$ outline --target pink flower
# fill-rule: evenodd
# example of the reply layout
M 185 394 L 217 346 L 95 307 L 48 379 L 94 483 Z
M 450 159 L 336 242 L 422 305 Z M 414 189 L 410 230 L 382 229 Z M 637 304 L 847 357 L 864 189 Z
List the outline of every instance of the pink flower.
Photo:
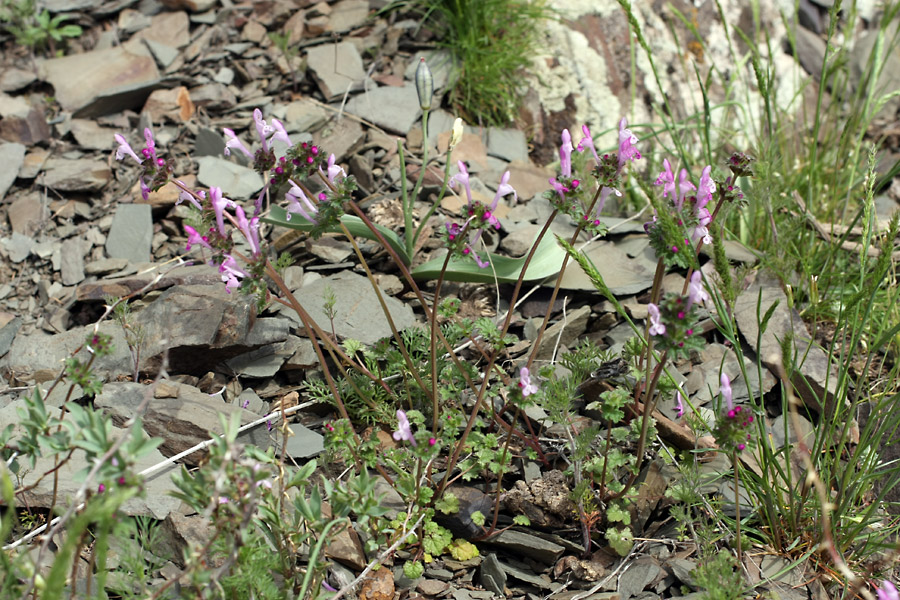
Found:
M 894 584 L 888 580 L 884 580 L 881 587 L 877 589 L 878 600 L 900 600 L 900 594 Z
M 695 270 L 691 276 L 690 282 L 688 286 L 688 297 L 687 308 L 689 309 L 694 302 L 705 303 L 709 298 L 709 296 L 704 289 L 702 281 L 702 276 L 699 270 Z
M 490 206 L 491 211 L 495 210 L 501 197 L 511 194 L 514 196 L 512 204 L 514 206 L 517 202 L 517 191 L 508 183 L 510 176 L 510 172 L 506 171 L 502 176 L 494 198 Z M 497 224 L 497 228 L 499 228 L 499 224 Z
M 538 386 L 531 381 L 530 376 L 530 372 L 527 367 L 523 367 L 520 369 L 518 386 L 520 387 L 523 398 L 538 392 L 539 390 Z
M 675 199 L 675 177 L 668 159 L 664 159 L 663 163 L 664 167 L 664 171 L 659 174 L 657 180 L 655 181 L 655 185 L 663 185 L 663 198 L 665 198 L 671 193 L 673 196 L 673 202 Z
M 203 207 L 193 194 L 183 190 L 179 193 L 179 197 L 175 204 L 178 205 L 185 201 L 187 201 L 194 205 L 198 210 L 202 210 Z M 201 189 L 197 195 L 201 197 L 201 198 L 205 197 L 205 193 Z M 185 185 L 182 181 L 176 181 L 182 185 Z
M 673 199 L 673 202 L 677 210 L 682 210 L 684 199 L 690 192 L 696 190 L 696 186 L 690 181 L 690 175 L 687 169 L 682 168 L 679 174 L 678 188 L 679 192 L 677 199 Z
M 193 244 L 198 244 L 212 251 L 213 251 L 212 247 L 210 246 L 206 237 L 201 235 L 192 227 L 188 225 L 184 225 L 184 229 L 188 235 L 188 242 L 186 245 L 186 251 L 190 251 Z
M 715 182 L 710 175 L 711 170 L 711 166 L 707 165 L 702 171 L 698 189 L 697 190 L 697 209 L 703 209 L 712 198 L 713 194 L 716 190 Z
M 630 130 L 626 128 L 627 122 L 623 116 L 619 124 L 619 141 L 618 164 L 618 169 L 621 170 L 626 162 L 641 159 L 641 154 L 634 144 L 638 143 L 638 139 Z
M 561 136 L 562 140 L 562 144 L 559 149 L 560 161 L 560 167 L 562 176 L 567 178 L 572 176 L 572 168 L 571 157 L 574 149 L 568 129 L 564 129 Z
M 411 427 L 405 412 L 398 409 L 396 413 L 398 421 L 398 430 L 393 433 L 393 439 L 398 441 L 404 440 L 410 442 L 413 446 L 417 445 L 411 430 Z
M 274 130 L 262 117 L 262 113 L 260 109 L 256 108 L 253 113 L 253 117 L 258 136 L 261 142 L 264 152 L 268 152 L 268 137 Z
M 222 128 L 227 139 L 225 146 L 224 153 L 225 156 L 229 156 L 232 149 L 236 149 L 242 152 L 246 156 L 253 159 L 253 155 L 238 138 L 233 130 L 228 128 Z
M 230 293 L 241 285 L 240 279 L 250 275 L 236 264 L 237 263 L 233 257 L 229 255 L 224 255 L 225 259 L 219 267 L 222 281 L 226 283 L 226 291 Z
M 331 154 L 328 159 L 327 164 L 326 178 L 333 184 L 336 184 L 336 178 L 339 173 L 344 178 L 346 177 L 346 173 L 340 165 L 335 165 L 335 155 Z M 321 166 L 319 170 L 321 171 Z
M 156 162 L 155 143 L 152 132 L 149 128 L 145 128 L 144 132 L 146 147 L 144 151 L 145 157 L 152 159 L 155 164 Z
M 459 172 L 455 175 L 451 177 L 449 183 L 452 188 L 459 183 L 464 187 L 469 205 L 470 207 L 473 203 L 472 195 L 469 180 L 470 177 L 464 162 L 460 160 L 458 163 Z
M 291 189 L 287 192 L 285 196 L 289 203 L 287 210 L 287 220 L 291 220 L 291 214 L 296 212 L 312 223 L 317 223 L 315 216 L 318 212 L 317 208 L 305 194 L 302 189 L 293 182 L 291 182 Z
M 577 147 L 578 151 L 582 152 L 586 147 L 590 149 L 598 166 L 602 163 L 601 162 L 597 152 L 589 129 L 587 125 L 583 125 L 582 130 L 585 136 L 579 143 Z
M 683 417 L 685 410 L 682 396 L 680 391 L 676 391 L 676 415 L 679 419 Z
M 226 235 L 224 224 L 224 212 L 225 208 L 231 208 L 235 206 L 235 203 L 231 200 L 223 197 L 221 188 L 215 186 L 210 188 L 210 200 L 215 214 L 218 231 L 224 238 Z
M 253 256 L 259 256 L 259 230 L 258 217 L 254 217 L 248 221 L 241 206 L 236 205 L 236 219 L 238 224 L 238 228 L 245 237 L 250 245 Z
M 732 390 L 728 376 L 723 372 L 720 377 L 720 393 L 722 397 L 726 402 L 726 406 L 729 411 L 733 410 Z
M 282 123 L 278 119 L 272 118 L 272 126 L 269 128 L 274 131 L 270 141 L 278 140 L 289 146 L 293 146 L 288 134 Z
M 114 138 L 119 145 L 115 153 L 116 160 L 122 160 L 126 154 L 130 156 L 140 164 L 144 161 L 135 153 L 130 145 L 124 137 L 120 134 L 114 134 Z
M 656 335 L 663 336 L 666 332 L 666 326 L 661 321 L 660 312 L 658 306 L 653 303 L 648 303 L 648 312 L 651 325 L 648 331 L 649 335 Z

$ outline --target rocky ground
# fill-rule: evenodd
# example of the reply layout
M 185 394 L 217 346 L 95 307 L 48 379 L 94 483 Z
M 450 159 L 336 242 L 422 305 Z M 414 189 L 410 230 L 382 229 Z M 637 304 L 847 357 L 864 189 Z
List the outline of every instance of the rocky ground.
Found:
M 102 311 L 104 297 L 133 294 L 133 328 L 143 330 L 140 356 L 130 354 L 122 326 L 108 320 L 99 326 L 113 337 L 118 353 L 94 364 L 107 383 L 93 402 L 122 425 L 133 413 L 166 354 L 170 379 L 159 388 L 145 419 L 145 431 L 166 441 L 140 468 L 148 468 L 198 443 L 220 429 L 217 413 L 240 413 L 243 424 L 255 421 L 283 403 L 303 402 L 302 383 L 318 369 L 313 347 L 289 311 L 269 310 L 257 315 L 246 298 L 226 294 L 217 272 L 205 265 L 181 266 L 186 240 L 174 185 L 141 199 L 134 167 L 113 160 L 115 132 L 136 143 L 143 127 L 152 126 L 162 152 L 177 159 L 176 174 L 190 186 L 220 186 L 229 198 L 249 200 L 262 188 L 262 180 L 236 156 L 223 157 L 225 126 L 251 141 L 253 108 L 280 119 L 294 139 L 310 139 L 332 153 L 360 183 L 359 201 L 376 223 L 400 230 L 398 137 L 405 141 L 410 175 L 422 168 L 414 158 L 427 143 L 433 156 L 445 148 L 453 118 L 452 106 L 433 112 L 426 141 L 418 120 L 421 113 L 412 78 L 419 56 L 427 56 L 442 97 L 448 74 L 447 53 L 435 50 L 433 36 L 404 14 L 376 14 L 386 4 L 378 0 L 235 2 L 210 0 L 52 1 L 49 9 L 66 12 L 86 29 L 61 58 L 35 57 L 6 38 L 0 70 L 0 305 L 0 428 L 17 421 L 16 410 L 32 385 L 46 389 Z M 399 569 L 383 570 L 367 584 L 367 598 L 421 597 L 484 598 L 658 598 L 692 592 L 695 544 L 678 540 L 663 492 L 677 474 L 658 460 L 647 467 L 635 534 L 640 540 L 626 561 L 601 551 L 584 560 L 566 498 L 569 490 L 560 473 L 524 461 L 507 503 L 532 514 L 533 527 L 508 530 L 482 546 L 482 556 L 462 563 L 442 557 L 427 567 L 424 578 L 408 581 Z M 548 53 L 537 67 L 546 86 L 530 86 L 518 128 L 469 127 L 453 158 L 467 161 L 478 194 L 490 198 L 502 172 L 509 170 L 520 201 L 497 209 L 504 229 L 492 242 L 505 255 L 523 256 L 552 207 L 543 199 L 560 130 L 589 122 L 596 131 L 612 127 L 624 113 L 648 122 L 657 93 L 643 70 L 633 83 L 627 70 L 627 25 L 615 2 L 593 2 L 589 10 L 574 1 L 559 4 L 565 18 L 547 29 Z M 287 283 L 320 324 L 331 326 L 320 308 L 328 289 L 337 298 L 334 333 L 370 344 L 391 333 L 348 243 L 336 236 L 313 240 L 271 227 L 267 237 L 278 251 L 289 251 L 297 261 L 286 273 Z M 587 247 L 612 290 L 635 319 L 643 319 L 656 261 L 639 220 L 609 217 L 610 236 Z M 568 269 L 553 324 L 536 356 L 543 361 L 587 336 L 616 352 L 631 334 L 579 271 Z M 743 334 L 758 355 L 770 356 L 784 332 L 804 328 L 777 284 L 761 274 L 750 280 L 735 313 Z M 163 579 L 178 571 L 177 557 L 187 541 L 202 538 L 201 519 L 170 497 L 169 465 L 148 478 L 146 497 L 130 502 L 127 510 L 162 521 L 170 559 L 155 576 Z M 678 365 L 685 389 L 704 416 L 726 347 L 713 343 L 694 360 Z M 295 414 L 286 452 L 299 463 L 323 452 L 322 425 L 334 416 L 328 406 L 312 406 Z M 367 246 L 398 329 L 413 326 L 423 318 L 395 269 Z M 802 1 L 795 56 L 813 74 L 824 48 L 821 34 L 828 17 L 820 4 Z M 526 351 L 548 303 L 549 288 L 538 288 L 514 310 L 513 332 L 522 338 L 512 353 Z M 671 30 L 678 21 L 648 5 L 639 9 L 664 66 L 681 61 Z M 348 535 L 331 546 L 332 582 L 338 586 L 367 564 L 358 540 Z M 495 316 L 510 306 L 485 286 L 453 285 L 469 315 Z M 821 584 L 796 570 L 767 584 L 785 598 L 822 598 Z M 693 448 L 693 434 L 678 424 L 673 406 L 663 404 L 658 415 L 661 437 L 679 448 Z M 737 363 L 725 363 L 738 403 L 773 388 L 776 379 L 766 371 L 760 381 L 741 381 Z M 682 5 L 713 43 L 720 33 L 711 1 Z M 761 292 L 764 306 L 782 300 L 759 349 L 755 347 L 756 300 Z M 833 367 L 824 352 L 811 351 L 803 375 L 819 383 Z M 688 112 L 693 94 L 680 67 L 663 75 Z M 782 558 L 757 556 L 750 576 L 763 580 L 784 566 Z M 266 33 L 286 32 L 300 52 L 291 62 L 281 56 Z M 431 222 L 432 232 L 461 210 L 462 202 L 451 194 Z M 33 511 L 48 506 L 53 492 L 44 481 L 24 499 Z M 419 202 L 423 215 L 444 171 L 438 158 Z M 61 498 L 71 498 L 78 486 L 68 477 L 83 466 L 74 460 L 61 475 Z M 754 265 L 759 257 L 737 244 L 727 246 L 733 262 Z M 244 439 L 264 447 L 274 442 L 262 421 Z M 493 502 L 475 486 L 465 490 L 472 511 Z M 422 247 L 423 260 L 440 251 L 441 240 L 431 234 Z M 781 69 L 793 68 L 796 60 L 786 52 L 770 58 Z M 879 211 L 885 216 L 897 207 L 894 197 L 879 197 Z M 727 14 L 742 22 L 741 2 L 725 2 Z M 46 402 L 60 407 L 67 391 L 57 387 Z M 665 287 L 681 291 L 683 277 L 670 274 Z M 772 31 L 782 36 L 773 7 L 767 7 Z M 772 435 L 782 432 L 781 415 L 771 414 Z M 713 474 L 729 468 L 714 461 L 703 466 Z M 632 82 L 644 102 L 630 106 Z M 554 225 L 558 234 L 575 231 L 570 223 Z M 719 60 L 701 53 L 693 58 L 706 65 Z M 24 484 L 49 467 L 39 462 Z M 196 466 L 198 453 L 179 461 Z

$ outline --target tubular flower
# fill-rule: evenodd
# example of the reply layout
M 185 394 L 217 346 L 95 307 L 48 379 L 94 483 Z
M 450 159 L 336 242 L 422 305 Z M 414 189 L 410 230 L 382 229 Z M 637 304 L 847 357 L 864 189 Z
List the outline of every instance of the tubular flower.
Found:
M 258 136 L 260 140 L 264 152 L 268 152 L 269 149 L 268 144 L 268 137 L 274 130 L 262 117 L 262 113 L 259 108 L 253 110 L 253 117 Z
M 525 367 L 521 367 L 519 375 L 519 380 L 518 385 L 521 391 L 523 398 L 536 393 L 539 391 L 538 386 L 531 381 L 529 368 Z
M 337 185 L 336 176 L 341 175 L 343 179 L 346 177 L 346 173 L 340 165 L 335 164 L 336 159 L 334 154 L 331 154 L 328 159 L 326 169 L 324 172 L 321 167 L 319 169 L 333 185 Z
M 410 442 L 415 447 L 417 444 L 413 435 L 410 424 L 405 412 L 401 410 L 397 410 L 398 428 L 392 435 L 394 440 L 399 441 L 404 440 Z
M 682 418 L 685 412 L 682 395 L 680 391 L 676 391 L 676 397 L 675 395 L 676 403 L 676 418 Z
M 514 198 L 512 203 L 514 206 L 517 202 L 517 191 L 508 183 L 510 176 L 510 172 L 507 171 L 502 175 L 500 183 L 498 186 L 497 191 L 490 206 L 491 211 L 495 210 L 499 202 L 500 198 L 504 197 L 512 193 Z M 497 223 L 497 227 L 499 230 L 499 223 Z
M 720 377 L 720 393 L 723 399 L 725 400 L 727 408 L 729 411 L 733 410 L 732 390 L 728 376 L 723 372 Z
M 221 188 L 215 186 L 210 188 L 210 199 L 215 215 L 218 232 L 223 237 L 227 237 L 224 225 L 224 212 L 225 208 L 232 208 L 236 205 L 233 201 L 223 197 Z
M 641 154 L 635 145 L 638 143 L 638 138 L 633 134 L 631 130 L 627 129 L 627 121 L 624 117 L 620 120 L 619 127 L 619 139 L 618 168 L 620 172 L 627 161 L 634 161 L 642 158 Z
M 455 188 L 456 185 L 462 185 L 465 190 L 469 206 L 471 207 L 473 203 L 469 178 L 470 177 L 465 164 L 463 161 L 459 160 L 457 163 L 459 171 L 456 175 L 452 176 L 449 181 L 450 187 Z
M 578 143 L 577 150 L 581 153 L 585 148 L 589 148 L 593 155 L 598 166 L 602 164 L 597 152 L 595 145 L 588 126 L 583 124 L 582 129 L 585 137 Z
M 900 600 L 900 594 L 894 584 L 888 580 L 884 580 L 881 586 L 876 590 L 877 594 L 878 600 Z
M 571 177 L 572 173 L 572 165 L 571 158 L 574 147 L 571 140 L 571 136 L 568 129 L 564 129 L 561 136 L 562 140 L 562 144 L 559 151 L 560 157 L 560 169 L 563 177 Z
M 122 134 L 114 134 L 114 138 L 119 145 L 115 153 L 116 160 L 122 160 L 126 154 L 132 157 L 137 163 L 141 164 L 143 161 L 134 151 Z
M 673 203 L 675 198 L 675 177 L 668 159 L 664 159 L 663 163 L 664 167 L 664 171 L 659 174 L 655 183 L 655 185 L 663 185 L 663 198 L 667 198 L 670 193 L 673 195 Z
M 259 255 L 259 221 L 258 217 L 253 217 L 248 221 L 241 206 L 237 205 L 235 210 L 238 227 L 247 240 L 250 245 L 253 256 L 255 257 Z
M 253 158 L 253 155 L 240 140 L 232 129 L 227 128 L 223 128 L 224 133 L 227 141 L 226 141 L 224 152 L 225 157 L 230 155 L 232 149 L 237 149 L 249 158 Z
M 225 254 L 225 258 L 219 268 L 222 280 L 226 285 L 226 291 L 230 293 L 239 287 L 242 279 L 250 275 L 240 267 L 232 256 Z
M 206 236 L 202 236 L 192 227 L 188 225 L 184 225 L 184 229 L 188 235 L 188 241 L 186 245 L 186 251 L 190 251 L 192 246 L 196 244 L 202 246 L 210 251 L 214 251 L 212 247 L 209 244 Z
M 290 220 L 292 213 L 298 213 L 312 223 L 317 223 L 315 216 L 319 211 L 306 195 L 303 190 L 292 181 L 291 184 L 291 189 L 287 192 L 285 196 L 289 203 L 286 219 Z
M 175 204 L 178 205 L 185 201 L 187 201 L 194 205 L 198 210 L 202 210 L 203 207 L 194 195 L 186 191 L 182 190 L 179 195 L 179 197 Z M 201 199 L 205 199 L 206 194 L 202 190 L 196 193 Z M 184 186 L 185 184 L 179 180 L 178 183 Z
M 657 305 L 653 303 L 648 303 L 648 312 L 651 325 L 648 331 L 649 335 L 660 336 L 664 336 L 666 332 L 666 326 L 661 321 L 661 317 L 659 309 Z
M 688 286 L 688 299 L 686 309 L 689 310 L 694 303 L 705 303 L 709 298 L 709 296 L 703 287 L 702 276 L 699 270 L 695 270 L 691 276 L 690 282 Z

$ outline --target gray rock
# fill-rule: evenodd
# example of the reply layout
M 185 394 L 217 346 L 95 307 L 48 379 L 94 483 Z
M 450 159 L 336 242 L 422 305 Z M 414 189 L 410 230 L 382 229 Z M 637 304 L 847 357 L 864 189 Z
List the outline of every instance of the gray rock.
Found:
M 238 200 L 246 200 L 261 190 L 263 186 L 263 181 L 260 175 L 252 169 L 238 164 L 228 159 L 210 156 L 204 156 L 197 159 L 199 167 L 197 177 L 199 182 L 206 186 L 217 186 L 221 188 L 226 196 Z
M 285 353 L 285 343 L 266 345 L 235 357 L 226 362 L 227 366 L 240 376 L 256 378 L 264 378 L 274 376 L 279 370 L 289 355 Z
M 19 69 L 12 67 L 7 67 L 0 74 L 0 91 L 5 92 L 17 91 L 26 87 L 35 81 L 37 77 L 32 71 Z
M 328 44 L 312 47 L 307 50 L 307 62 L 309 70 L 327 102 L 341 97 L 347 92 L 361 89 L 366 76 L 361 56 L 355 45 L 349 42 L 343 42 L 336 44 Z
M 390 132 L 405 136 L 422 114 L 414 84 L 408 83 L 401 87 L 386 86 L 366 91 L 351 98 L 344 107 L 346 111 L 369 121 Z
M 63 285 L 69 286 L 76 284 L 85 279 L 84 260 L 84 256 L 85 248 L 91 247 L 80 237 L 66 239 L 62 244 L 61 251 L 61 264 L 60 268 L 62 281 Z
M 479 582 L 485 589 L 494 593 L 499 597 L 506 597 L 505 587 L 507 576 L 499 561 L 494 553 L 489 553 L 485 557 L 480 566 L 479 575 Z
M 693 588 L 699 589 L 693 577 L 692 572 L 697 566 L 696 562 L 690 560 L 679 558 L 671 558 L 666 561 L 666 565 L 671 569 L 672 573 L 680 582 Z
M 826 20 L 818 7 L 809 0 L 799 0 L 797 7 L 797 20 L 801 26 L 817 34 L 824 33 Z
M 9 237 L 0 239 L 0 243 L 2 243 L 11 262 L 15 263 L 19 263 L 25 260 L 29 255 L 35 244 L 34 239 L 16 232 Z
M 382 338 L 392 334 L 385 320 L 374 291 L 367 278 L 347 271 L 318 280 L 295 291 L 295 296 L 315 322 L 321 327 L 327 330 L 331 330 L 331 321 L 323 310 L 326 288 L 330 288 L 336 299 L 334 325 L 337 335 L 344 338 L 352 338 L 367 344 L 373 344 Z M 384 298 L 396 327 L 400 330 L 416 325 L 416 321 L 411 308 L 407 305 L 391 297 Z M 279 310 L 295 321 L 300 322 L 299 317 L 291 310 L 279 304 Z
M 298 370 L 307 369 L 319 365 L 318 357 L 311 341 L 307 338 L 302 338 L 291 335 L 285 343 L 287 349 L 292 351 L 288 359 L 282 367 L 286 370 Z
M 357 28 L 366 22 L 369 12 L 369 0 L 341 0 L 332 6 L 328 24 L 327 31 L 338 32 L 348 31 Z
M 88 263 L 84 267 L 85 274 L 95 276 L 108 274 L 124 269 L 129 263 L 128 259 L 122 258 L 106 258 Z
M 150 204 L 120 204 L 116 209 L 115 215 L 108 235 L 105 248 L 108 256 L 112 258 L 126 258 L 132 263 L 150 262 L 151 257 L 151 246 L 153 231 L 151 208 Z
M 168 515 L 159 528 L 160 535 L 159 547 L 154 549 L 158 554 L 169 557 L 180 569 L 185 567 L 184 557 L 190 548 L 204 548 L 216 533 L 213 523 L 207 516 L 200 514 L 193 514 L 187 515 L 176 509 Z M 186 507 L 181 510 L 188 510 Z
M 254 390 L 250 389 L 244 389 L 234 403 L 240 407 L 258 414 L 266 414 L 266 403 L 258 396 Z
M 549 359 L 557 346 L 571 346 L 584 332 L 592 309 L 588 306 L 584 306 L 575 310 L 567 312 L 566 319 L 558 321 L 546 329 L 536 356 L 539 359 Z
M 113 136 L 117 131 L 99 125 L 96 121 L 89 119 L 72 119 L 69 124 L 71 133 L 82 148 L 94 150 L 109 150 L 113 145 Z
M 96 191 L 102 189 L 110 179 L 111 173 L 108 163 L 104 161 L 92 159 L 76 159 L 50 158 L 44 164 L 44 172 L 42 183 L 47 186 L 58 191 Z
M 530 572 L 505 563 L 500 563 L 500 566 L 506 574 L 511 576 L 519 580 L 530 584 L 541 589 L 547 590 L 552 589 L 553 586 L 548 577 L 542 577 Z
M 39 229 L 49 216 L 49 211 L 42 201 L 39 193 L 32 193 L 21 196 L 9 205 L 7 214 L 12 230 L 27 236 L 33 236 Z
M 459 500 L 459 510 L 450 514 L 444 514 L 438 510 L 435 516 L 435 521 L 450 530 L 455 537 L 468 540 L 481 535 L 485 531 L 482 526 L 476 524 L 471 517 L 472 513 L 479 512 L 488 520 L 493 513 L 493 497 L 484 493 L 480 490 L 470 486 L 455 485 L 447 489 Z
M 624 252 L 611 243 L 604 242 L 589 246 L 586 254 L 598 270 L 607 286 L 614 295 L 619 296 L 636 295 L 650 288 L 653 281 L 654 272 L 645 267 L 643 261 L 631 258 Z M 591 290 L 595 289 L 587 275 L 579 268 L 567 268 L 561 284 L 564 289 Z
M 0 328 L 0 357 L 4 356 L 9 350 L 23 322 L 22 317 L 17 316 Z
M 312 131 L 317 129 L 326 121 L 328 114 L 325 109 L 315 102 L 308 98 L 304 98 L 290 103 L 285 107 L 284 120 L 284 125 L 288 132 L 295 133 L 302 133 Z
M 22 144 L 16 143 L 4 143 L 0 145 L 0 162 L 4 167 L 0 171 L 0 202 L 15 180 L 20 169 L 24 163 L 26 147 Z
M 339 264 L 353 254 L 353 248 L 350 243 L 340 238 L 333 236 L 324 236 L 317 240 L 310 240 L 307 245 L 309 252 L 328 263 L 333 264 Z
M 795 30 L 795 46 L 794 50 L 797 59 L 801 66 L 817 81 L 821 80 L 823 61 L 826 49 L 825 42 L 820 35 L 802 27 L 797 27 Z
M 288 439 L 286 447 L 287 454 L 296 460 L 314 457 L 324 451 L 324 438 L 319 434 L 298 423 L 294 423 L 289 426 L 292 434 Z
M 143 47 L 137 44 L 129 44 L 127 49 L 123 46 L 54 58 L 39 63 L 41 78 L 49 82 L 54 88 L 54 96 L 63 108 L 77 117 L 94 117 L 131 108 L 139 108 L 159 81 L 160 77 L 155 61 Z
M 507 129 L 495 127 L 490 127 L 487 132 L 487 150 L 489 155 L 497 157 L 509 162 L 516 160 L 525 162 L 529 161 L 527 142 L 524 132 L 519 129 Z
M 216 111 L 225 111 L 229 110 L 237 104 L 237 98 L 230 88 L 222 84 L 213 82 L 208 84 L 201 85 L 190 89 L 189 93 L 192 101 L 196 107 L 202 107 Z
M 645 561 L 632 562 L 622 573 L 619 577 L 618 591 L 621 596 L 622 600 L 627 600 L 638 595 L 660 575 L 664 572 L 655 562 Z
M 314 141 L 328 153 L 333 153 L 339 163 L 361 144 L 365 136 L 362 126 L 355 120 L 343 119 L 337 122 L 334 121 L 314 134 Z
M 892 40 L 896 39 L 899 24 L 895 21 L 882 32 L 878 29 L 874 29 L 861 35 L 854 45 L 849 58 L 850 67 L 849 72 L 852 89 L 857 89 L 860 85 L 864 85 L 868 75 L 867 67 L 872 52 L 877 49 L 878 40 L 883 35 L 883 40 Z M 900 88 L 900 45 L 890 44 L 883 51 L 887 51 L 887 55 L 883 57 L 883 63 L 876 83 L 873 88 L 873 101 L 893 92 Z M 900 105 L 900 97 L 895 96 L 887 100 L 876 116 L 882 116 L 889 119 L 893 119 Z
M 143 418 L 143 428 L 151 437 L 161 437 L 164 441 L 158 450 L 165 456 L 172 456 L 224 432 L 219 415 L 224 415 L 226 421 L 235 413 L 239 414 L 242 425 L 259 418 L 256 414 L 224 401 L 218 396 L 210 396 L 191 386 L 170 381 L 159 384 Z M 102 393 L 95 397 L 94 405 L 108 414 L 116 425 L 120 425 L 134 416 L 149 390 L 148 386 L 127 382 L 110 382 L 105 385 Z M 264 449 L 270 444 L 265 426 L 246 431 L 237 437 L 240 443 L 252 443 Z M 196 466 L 207 455 L 207 451 L 199 451 L 182 458 L 185 464 Z
M 160 68 L 165 69 L 171 65 L 179 55 L 179 50 L 169 45 L 149 39 L 144 39 L 144 41 Z
M 219 69 L 214 77 L 214 81 L 221 84 L 225 85 L 229 85 L 233 82 L 235 75 L 234 70 L 224 66 Z
M 510 552 L 520 554 L 534 559 L 545 564 L 552 564 L 561 556 L 565 549 L 564 547 L 532 534 L 516 530 L 508 529 L 487 539 L 487 543 L 498 546 Z

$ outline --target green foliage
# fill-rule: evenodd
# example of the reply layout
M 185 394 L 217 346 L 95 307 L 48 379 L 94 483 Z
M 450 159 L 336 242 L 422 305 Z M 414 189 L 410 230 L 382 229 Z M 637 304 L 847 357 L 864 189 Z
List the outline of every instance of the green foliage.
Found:
M 403 566 L 403 570 L 404 574 L 407 578 L 415 580 L 422 576 L 424 573 L 424 566 L 421 561 L 406 561 Z
M 745 597 L 745 589 L 742 575 L 737 568 L 737 564 L 733 555 L 728 552 L 715 552 L 710 554 L 705 561 L 700 563 L 691 573 L 698 586 L 702 587 L 701 597 L 707 600 L 740 600 Z
M 634 544 L 632 531 L 628 527 L 621 529 L 613 527 L 606 530 L 605 536 L 610 546 L 615 552 L 621 556 L 627 556 Z
M 82 35 L 82 28 L 75 24 L 66 24 L 67 16 L 59 15 L 52 17 L 46 9 L 38 12 L 34 0 L 4 0 L 0 5 L 0 22 L 7 31 L 14 36 L 17 44 L 28 47 L 32 50 L 42 50 L 47 47 L 54 53 L 56 43 L 64 42 L 64 38 L 73 38 Z

